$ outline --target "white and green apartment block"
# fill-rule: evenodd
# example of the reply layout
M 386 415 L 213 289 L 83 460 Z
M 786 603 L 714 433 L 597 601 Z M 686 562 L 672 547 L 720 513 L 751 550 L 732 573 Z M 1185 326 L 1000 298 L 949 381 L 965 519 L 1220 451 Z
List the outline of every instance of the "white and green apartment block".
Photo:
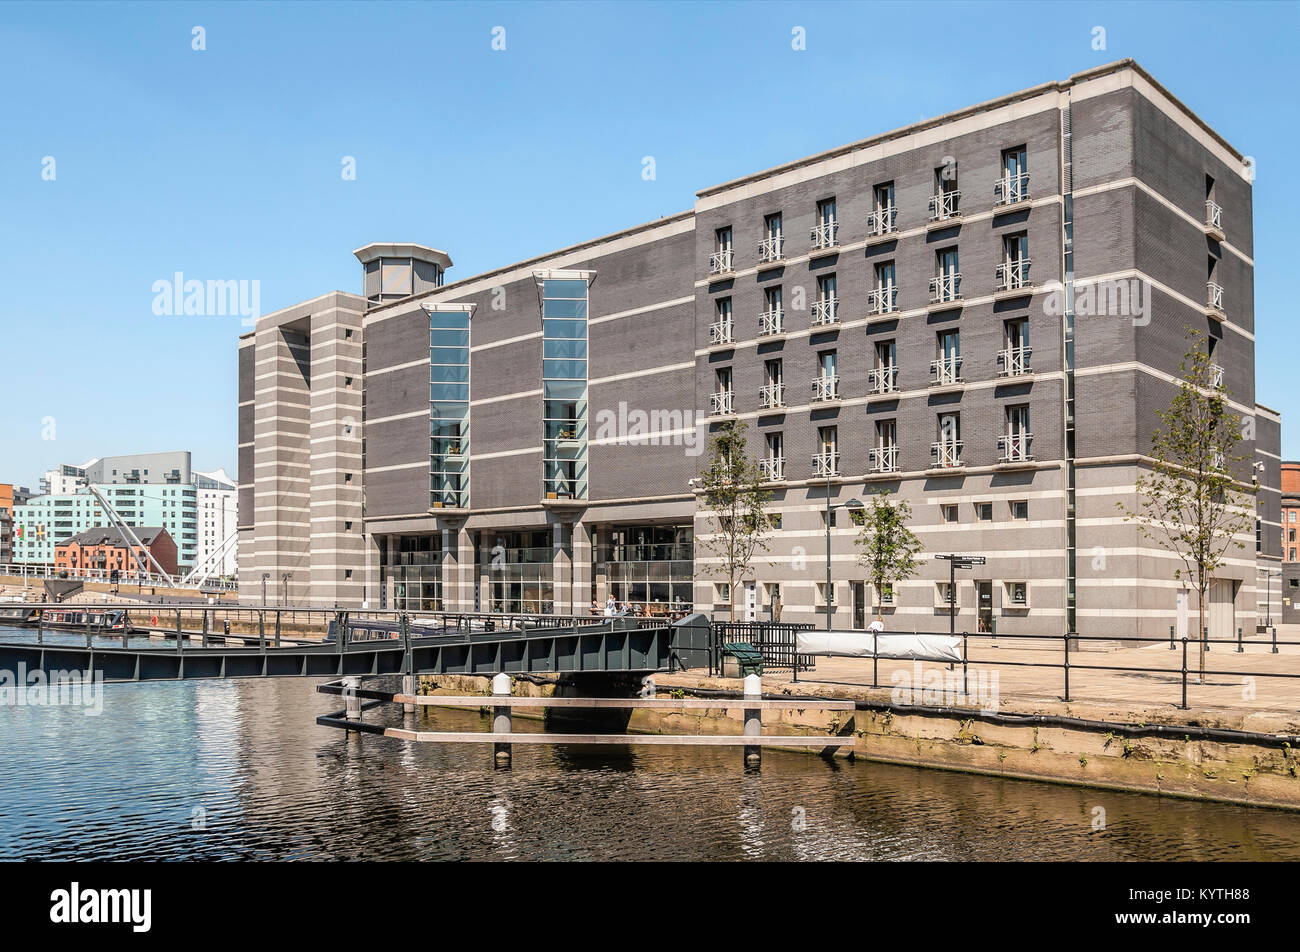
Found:
M 219 563 L 213 575 L 233 575 L 237 569 L 233 543 L 220 550 L 236 526 L 237 486 L 221 469 L 207 474 L 190 469 L 190 452 L 176 452 L 100 458 L 78 466 L 65 464 L 46 473 L 41 482 L 45 495 L 35 496 L 14 508 L 14 561 L 19 564 L 53 565 L 56 546 L 84 530 L 113 525 L 99 501 L 87 488 L 91 484 L 107 499 L 121 520 L 131 527 L 160 526 L 166 529 L 178 547 L 178 569 L 184 573 L 215 556 Z

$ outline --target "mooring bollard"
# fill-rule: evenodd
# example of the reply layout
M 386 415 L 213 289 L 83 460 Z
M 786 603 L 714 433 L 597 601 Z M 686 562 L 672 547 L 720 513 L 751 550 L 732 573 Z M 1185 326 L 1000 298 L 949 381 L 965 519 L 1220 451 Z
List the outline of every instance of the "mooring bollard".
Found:
M 1277 631 L 1276 626 L 1272 626 L 1272 653 L 1278 653 L 1277 638 Z
M 744 737 L 756 737 L 762 736 L 761 707 L 744 708 Z M 745 700 L 760 701 L 762 696 L 761 678 L 757 675 L 752 674 L 745 677 L 744 682 L 744 694 Z M 761 761 L 761 747 L 757 745 L 747 745 L 743 747 L 744 755 L 744 760 L 746 764 L 758 765 Z
M 1169 650 L 1176 650 L 1175 637 L 1175 626 L 1170 626 L 1170 639 Z
M 1238 628 L 1238 647 L 1237 649 L 1238 653 L 1242 653 L 1244 650 L 1242 641 L 1243 637 L 1243 629 L 1240 625 Z
M 362 717 L 361 699 L 356 692 L 360 684 L 360 677 L 348 677 L 344 679 L 346 706 L 346 719 L 360 721 Z
M 512 730 L 511 708 L 507 706 L 494 706 L 493 711 L 493 734 L 510 734 Z M 494 745 L 495 761 L 498 766 L 509 766 L 512 759 L 512 745 L 508 742 L 496 742 Z M 501 673 L 493 677 L 493 696 L 508 697 L 511 693 L 511 679 L 508 674 Z
M 1182 699 L 1181 708 L 1185 710 L 1188 708 L 1187 699 L 1187 675 L 1188 671 L 1187 662 L 1187 646 L 1188 640 L 1185 635 L 1182 640 L 1182 660 L 1181 669 L 1182 691 Z

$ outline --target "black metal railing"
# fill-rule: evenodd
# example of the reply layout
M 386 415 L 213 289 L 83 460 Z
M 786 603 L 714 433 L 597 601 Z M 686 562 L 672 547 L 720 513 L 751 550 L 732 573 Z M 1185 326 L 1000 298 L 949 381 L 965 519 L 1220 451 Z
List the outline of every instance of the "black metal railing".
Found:
M 797 653 L 797 632 L 813 630 L 813 624 L 761 621 L 757 622 L 715 622 L 711 629 L 709 660 L 710 675 L 721 674 L 723 667 L 724 643 L 748 643 L 760 652 L 764 670 L 790 670 L 796 677 L 799 671 L 812 670 L 815 666 L 815 656 Z

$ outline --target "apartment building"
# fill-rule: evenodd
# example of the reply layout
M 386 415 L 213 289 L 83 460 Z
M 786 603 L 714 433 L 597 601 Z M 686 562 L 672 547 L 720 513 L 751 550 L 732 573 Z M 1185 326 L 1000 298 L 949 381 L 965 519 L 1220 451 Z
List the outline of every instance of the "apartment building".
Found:
M 55 565 L 57 546 L 82 531 L 114 525 L 97 498 L 86 488 L 92 484 L 114 509 L 121 521 L 131 527 L 164 527 L 177 549 L 176 567 L 182 572 L 211 564 L 213 575 L 235 575 L 237 568 L 235 539 L 237 485 L 221 470 L 207 474 L 193 470 L 188 450 L 96 458 L 80 465 L 63 464 L 45 473 L 41 480 L 42 495 L 31 497 L 15 508 L 14 561 L 21 564 Z
M 77 534 L 56 546 L 55 569 L 77 573 L 94 573 L 108 578 L 116 571 L 121 579 L 137 578 L 154 574 L 158 567 L 171 575 L 177 572 L 177 547 L 165 528 L 159 527 L 141 527 L 133 530 L 138 545 L 117 528 L 93 529 Z
M 1279 523 L 1280 417 L 1255 403 L 1251 181 L 1245 158 L 1133 61 L 1120 61 L 700 191 L 690 211 L 451 283 L 449 254 L 422 244 L 370 244 L 358 250 L 364 293 L 335 292 L 265 316 L 239 341 L 240 577 L 245 586 L 273 577 L 291 600 L 418 609 L 569 611 L 614 598 L 724 612 L 734 596 L 740 615 L 821 623 L 829 599 L 834 627 L 860 627 L 879 602 L 893 629 L 944 630 L 954 594 L 959 628 L 1035 633 L 1166 634 L 1185 592 L 1172 575 L 1178 562 L 1124 521 L 1116 503 L 1134 504 L 1133 481 L 1150 466 L 1151 434 L 1174 392 L 1188 327 L 1203 334 L 1231 409 L 1249 421 L 1250 452 L 1260 525 Z M 730 593 L 704 543 L 711 528 L 693 489 L 713 429 L 743 420 L 781 522 L 740 592 Z M 858 562 L 849 508 L 883 488 L 907 500 L 928 556 L 968 552 L 988 560 L 949 591 L 946 563 L 933 561 L 891 593 L 873 593 Z M 1276 533 L 1259 532 L 1232 556 L 1213 589 L 1215 631 L 1255 622 L 1257 566 L 1281 556 Z M 828 504 L 832 585 L 825 584 Z

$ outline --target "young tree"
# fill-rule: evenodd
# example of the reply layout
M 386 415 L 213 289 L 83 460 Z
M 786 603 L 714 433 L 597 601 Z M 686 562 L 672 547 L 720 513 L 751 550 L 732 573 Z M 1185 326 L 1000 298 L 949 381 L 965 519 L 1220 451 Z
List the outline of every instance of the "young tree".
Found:
M 711 442 L 708 464 L 697 481 L 701 508 L 708 510 L 713 533 L 696 541 L 699 547 L 719 558 L 721 572 L 727 576 L 731 622 L 735 621 L 735 586 L 748 572 L 756 553 L 769 549 L 767 537 L 772 528 L 771 518 L 766 509 L 772 495 L 761 488 L 763 479 L 759 466 L 746 455 L 746 423 L 739 421 L 727 421 L 718 428 Z
M 1174 570 L 1174 578 L 1194 586 L 1198 595 L 1199 671 L 1201 683 L 1205 678 L 1206 594 L 1215 572 L 1224 564 L 1228 549 L 1243 549 L 1246 544 L 1236 537 L 1252 529 L 1254 515 L 1250 497 L 1255 489 L 1233 473 L 1241 473 L 1245 459 L 1236 451 L 1250 422 L 1231 414 L 1226 404 L 1227 394 L 1198 331 L 1188 327 L 1189 347 L 1181 362 L 1179 388 L 1167 411 L 1158 411 L 1160 423 L 1152 438 L 1152 470 L 1136 478 L 1137 509 L 1117 503 L 1126 520 L 1135 522 L 1143 536 L 1172 551 L 1183 564 Z
M 922 544 L 907 526 L 912 514 L 909 504 L 905 500 L 891 501 L 889 489 L 873 493 L 871 506 L 863 512 L 861 526 L 856 541 L 860 549 L 858 563 L 866 567 L 876 595 L 877 619 L 881 620 L 883 595 L 887 591 L 891 592 L 895 583 L 913 577 L 919 567 L 918 555 L 923 549 Z

